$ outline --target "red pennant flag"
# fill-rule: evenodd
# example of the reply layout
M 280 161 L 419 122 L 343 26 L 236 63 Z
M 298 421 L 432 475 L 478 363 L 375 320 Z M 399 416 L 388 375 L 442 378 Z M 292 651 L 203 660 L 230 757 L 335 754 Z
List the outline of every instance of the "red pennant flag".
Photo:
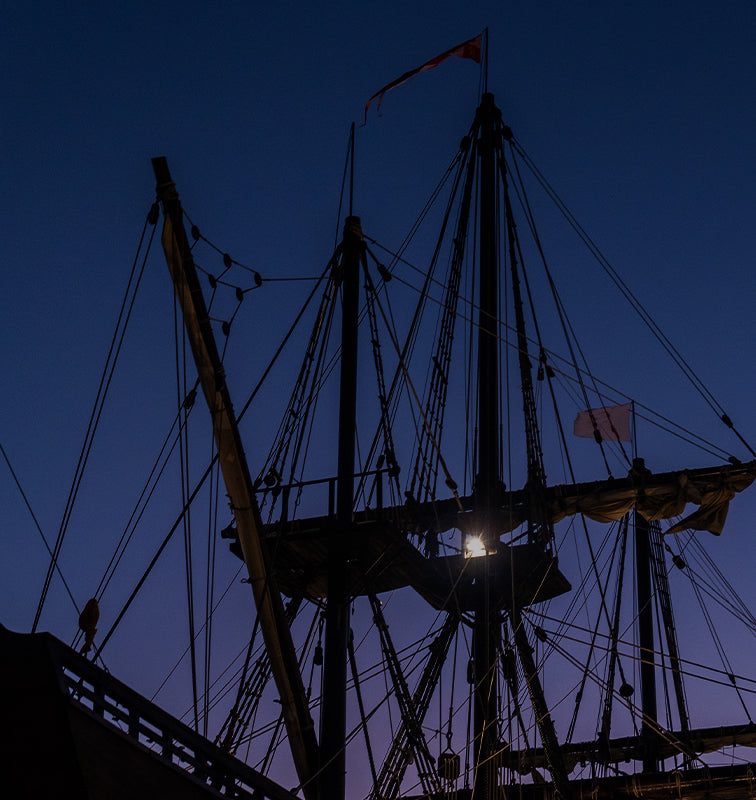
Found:
M 460 44 L 437 56 L 421 66 L 405 73 L 397 79 L 385 86 L 371 97 L 365 105 L 365 125 L 369 106 L 378 98 L 378 109 L 380 109 L 383 97 L 386 92 L 404 83 L 416 74 L 432 69 L 451 56 L 472 60 L 479 64 L 481 63 L 482 33 L 475 37 Z
M 579 437 L 596 438 L 596 432 L 602 441 L 632 441 L 630 425 L 631 402 L 622 405 L 597 408 L 579 412 L 574 423 L 574 434 Z

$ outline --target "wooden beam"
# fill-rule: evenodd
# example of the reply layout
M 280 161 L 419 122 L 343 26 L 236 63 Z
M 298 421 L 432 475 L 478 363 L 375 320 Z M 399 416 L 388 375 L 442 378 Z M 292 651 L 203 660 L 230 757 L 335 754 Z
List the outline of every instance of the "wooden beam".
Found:
M 212 418 L 213 430 L 224 482 L 234 513 L 239 540 L 250 580 L 263 636 L 281 701 L 286 731 L 299 780 L 307 799 L 314 798 L 314 777 L 317 771 L 318 751 L 314 729 L 293 643 L 285 617 L 282 601 L 272 572 L 267 565 L 260 538 L 262 523 L 223 370 L 184 228 L 179 198 L 164 157 L 152 160 L 157 182 L 157 196 L 163 207 L 165 216 L 162 239 L 165 256 L 183 314 L 185 326 L 203 390 Z

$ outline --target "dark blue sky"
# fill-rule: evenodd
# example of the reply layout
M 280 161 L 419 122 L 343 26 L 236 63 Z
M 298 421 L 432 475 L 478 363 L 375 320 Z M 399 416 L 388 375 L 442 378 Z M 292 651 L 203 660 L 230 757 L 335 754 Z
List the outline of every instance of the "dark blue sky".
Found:
M 516 136 L 602 249 L 750 439 L 756 441 L 753 321 L 756 186 L 756 8 L 752 3 L 654 2 L 390 2 L 378 3 L 218 3 L 14 4 L 6 10 L 0 38 L 0 214 L 4 230 L 0 279 L 0 350 L 4 377 L 0 408 L 0 437 L 48 537 L 55 537 L 141 226 L 155 194 L 150 157 L 166 155 L 187 211 L 211 240 L 265 277 L 315 275 L 331 255 L 349 124 L 361 120 L 364 103 L 383 84 L 489 26 L 489 86 Z M 61 561 L 80 605 L 91 595 L 136 487 L 131 467 L 144 471 L 169 418 L 173 389 L 171 288 L 159 255 L 151 263 L 103 422 L 103 439 L 93 451 L 95 477 L 85 485 Z M 480 73 L 473 63 L 453 60 L 393 91 L 357 135 L 356 209 L 373 238 L 396 245 L 465 133 L 477 105 Z M 597 373 L 671 417 L 678 416 L 746 458 L 661 355 L 637 334 L 606 284 L 556 249 L 553 264 L 565 260 L 564 292 L 600 330 L 586 336 L 603 362 Z M 0 493 L 4 513 L 0 543 L 0 621 L 20 631 L 30 627 L 46 567 L 45 552 L 3 464 Z M 268 346 L 291 317 L 285 290 L 272 290 L 251 314 L 254 333 L 236 363 L 258 371 Z M 748 526 L 715 543 L 737 586 L 750 582 L 752 499 L 744 499 L 732 517 Z M 41 625 L 70 640 L 77 617 L 57 585 Z M 682 467 L 674 453 L 649 453 L 652 469 Z M 181 607 L 181 587 L 175 595 L 145 602 L 141 609 Z M 237 372 L 232 377 L 241 399 L 254 380 Z M 134 555 L 133 576 L 145 559 Z M 254 430 L 245 446 L 254 453 Z

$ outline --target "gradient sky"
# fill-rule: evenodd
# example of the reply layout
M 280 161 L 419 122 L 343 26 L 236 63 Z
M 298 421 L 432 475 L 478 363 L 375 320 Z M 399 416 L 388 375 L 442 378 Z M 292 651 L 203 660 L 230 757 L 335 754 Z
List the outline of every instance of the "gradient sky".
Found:
M 331 255 L 349 124 L 361 120 L 365 101 L 380 87 L 437 54 L 490 27 L 489 86 L 514 134 L 750 441 L 756 441 L 753 317 L 756 199 L 756 5 L 749 2 L 506 2 L 258 3 L 189 1 L 180 3 L 60 3 L 10 4 L 0 34 L 0 213 L 3 241 L 0 275 L 0 349 L 4 379 L 0 403 L 0 438 L 46 535 L 54 541 L 142 223 L 155 195 L 150 157 L 166 155 L 186 210 L 210 239 L 265 277 L 315 275 Z M 94 477 L 85 484 L 60 561 L 80 605 L 91 595 L 137 484 L 130 473 L 144 470 L 166 425 L 175 393 L 171 344 L 173 313 L 170 284 L 158 251 L 148 270 L 93 458 Z M 371 236 L 395 245 L 454 152 L 477 106 L 480 72 L 473 63 L 454 60 L 392 92 L 357 133 L 355 208 Z M 593 341 L 609 381 L 716 439 L 744 459 L 748 455 L 734 442 L 641 333 L 636 335 L 605 285 L 576 271 L 565 277 L 566 293 L 600 326 Z M 0 621 L 16 631 L 30 629 L 47 564 L 45 551 L 4 463 L 0 467 Z M 731 531 L 715 544 L 733 583 L 752 601 L 752 535 L 756 498 L 733 503 Z M 254 334 L 235 364 L 257 374 L 272 343 L 291 318 L 286 291 L 276 287 L 253 311 Z M 76 615 L 57 581 L 40 625 L 69 641 L 76 628 Z M 143 600 L 139 613 L 180 609 L 184 595 L 167 587 L 171 568 L 163 567 L 163 596 Z M 145 627 L 169 639 L 161 621 L 139 622 L 136 610 L 125 643 L 114 643 L 111 670 Z M 675 453 L 655 449 L 647 434 L 649 467 L 660 470 L 683 466 Z M 239 401 L 254 379 L 236 372 Z M 132 580 L 146 556 L 134 556 Z M 144 668 L 125 663 L 127 678 Z M 251 422 L 247 450 L 256 450 Z

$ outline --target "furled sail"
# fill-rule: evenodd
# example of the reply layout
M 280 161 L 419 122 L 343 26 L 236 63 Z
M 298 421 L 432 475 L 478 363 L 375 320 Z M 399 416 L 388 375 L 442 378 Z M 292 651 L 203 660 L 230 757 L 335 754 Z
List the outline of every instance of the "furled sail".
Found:
M 599 522 L 617 521 L 634 507 L 647 520 L 666 520 L 682 515 L 689 504 L 697 505 L 698 509 L 689 514 L 670 528 L 667 533 L 689 529 L 707 531 L 716 535 L 721 534 L 731 501 L 737 493 L 749 487 L 756 477 L 756 461 L 741 465 L 729 465 L 717 468 L 679 471 L 654 475 L 640 466 L 634 466 L 627 478 L 596 483 L 554 487 L 550 491 L 552 502 L 552 516 L 554 521 L 579 513 Z
M 612 478 L 601 481 L 550 486 L 545 489 L 544 496 L 553 523 L 580 513 L 601 524 L 617 521 L 634 508 L 647 520 L 668 520 L 683 515 L 688 505 L 699 506 L 665 532 L 670 533 L 688 529 L 707 531 L 716 535 L 721 534 L 728 513 L 730 500 L 756 480 L 756 462 L 655 474 L 645 469 L 641 459 L 637 459 L 626 478 Z M 497 522 L 500 534 L 512 531 L 527 521 L 529 507 L 527 488 L 503 494 Z M 465 530 L 474 527 L 474 512 L 467 514 L 442 515 L 443 524 L 439 531 L 455 527 Z M 471 498 L 463 498 L 463 504 L 467 506 Z M 430 503 L 421 506 L 434 506 Z

